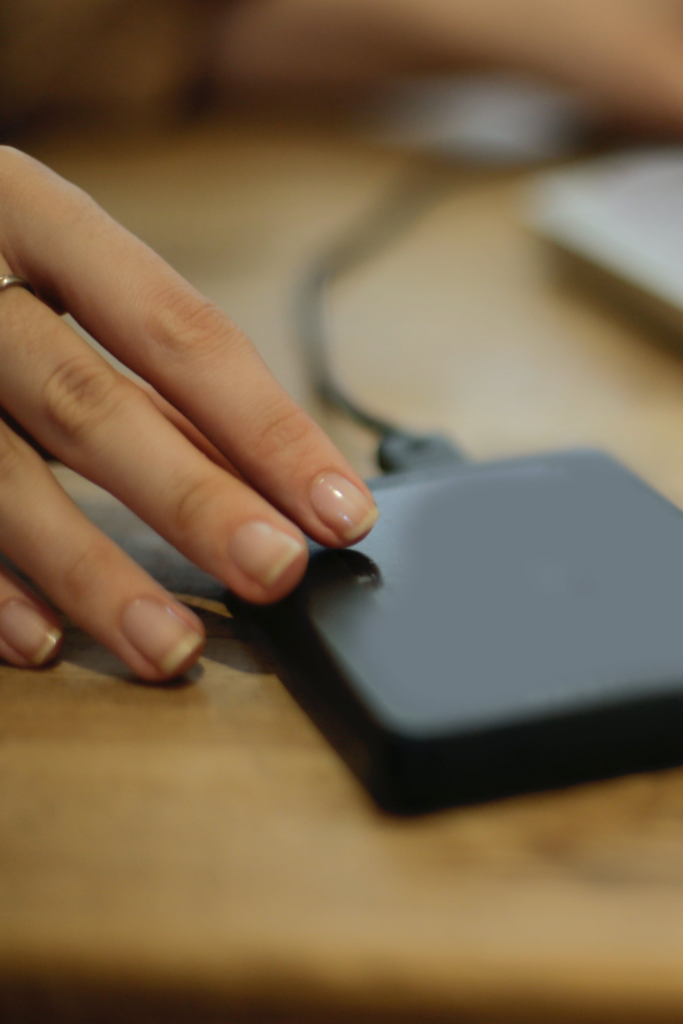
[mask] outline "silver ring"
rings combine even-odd
[[[36,294],[34,289],[30,282],[25,279],[15,275],[9,274],[10,275],[0,276],[0,291],[13,287],[20,287],[25,289],[34,295]]]

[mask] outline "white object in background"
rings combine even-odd
[[[535,182],[529,214],[532,227],[556,245],[628,286],[632,292],[657,300],[657,306],[679,325],[683,324],[683,146],[626,152],[540,176]]]
[[[586,129],[587,119],[585,108],[568,93],[514,76],[497,75],[445,76],[405,79],[383,90],[370,112],[370,131],[375,139],[385,144],[401,146],[486,165],[515,165],[555,159],[575,150]]]

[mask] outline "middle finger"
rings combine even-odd
[[[49,308],[29,294],[18,289],[4,295],[2,311],[0,402],[17,421],[62,461],[115,495],[200,567],[213,574],[246,599],[259,602],[277,599],[293,586],[306,566],[306,547],[300,531],[251,488],[214,464],[171,424],[138,386],[118,373]]]

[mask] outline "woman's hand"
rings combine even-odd
[[[302,577],[307,557],[303,531],[324,545],[341,546],[364,536],[378,516],[367,487],[322,432],[276,383],[245,334],[149,249],[106,215],[89,197],[26,155],[0,146],[0,276],[12,273],[30,281],[39,298],[18,287],[0,291],[0,407],[59,460],[111,492],[194,562],[248,601],[266,603],[284,596]],[[36,452],[0,419],[0,549],[75,622],[115,652],[139,676],[153,681],[171,677],[191,666],[203,647],[202,624],[80,513]],[[62,637],[57,616],[11,575],[0,568],[0,657],[18,666],[42,665],[56,654]],[[95,338],[152,386],[146,390],[114,370],[55,311],[66,310]]]

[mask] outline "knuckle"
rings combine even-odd
[[[0,173],[5,174],[11,174],[23,167],[25,167],[30,158],[14,147],[7,145],[0,145]]]
[[[23,237],[25,218],[31,216],[47,215],[55,226],[60,225],[69,232],[73,230],[79,218],[96,204],[78,187],[66,181],[38,160],[26,153],[7,145],[0,145],[0,191],[3,201],[0,205],[0,226],[3,236],[4,254],[8,259],[13,250],[22,248],[13,240]],[[20,266],[22,260],[12,260]]]
[[[3,200],[0,206],[0,226],[2,230],[4,255],[9,261],[11,253],[10,237],[12,233],[10,227],[14,219],[12,215],[14,210],[23,206],[23,193],[25,189],[25,182],[31,179],[34,160],[12,146],[2,145],[0,149],[0,190]]]
[[[165,355],[180,359],[224,355],[247,342],[245,336],[223,311],[208,300],[182,287],[176,286],[169,292],[155,296],[149,307],[154,311],[149,314],[147,326],[149,337],[161,348]]]
[[[26,472],[26,456],[19,441],[10,429],[0,423],[0,487],[7,488],[15,481]]]
[[[311,422],[306,413],[296,405],[287,401],[276,410],[270,410],[257,429],[254,441],[253,451],[256,461],[266,463],[270,460],[277,459],[285,453],[295,451],[298,457],[312,439]]]
[[[104,363],[80,355],[63,361],[53,370],[44,386],[42,396],[42,408],[51,432],[55,432],[69,443],[78,442],[119,411],[123,403],[131,400],[133,390],[126,380]]]
[[[3,190],[8,189],[8,196],[21,203],[29,194],[33,194],[37,182],[44,180],[46,176],[55,176],[46,166],[30,155],[9,145],[0,145],[0,180],[2,180]]]
[[[61,578],[60,583],[64,605],[67,609],[81,606],[90,599],[99,581],[115,578],[116,549],[105,537],[90,542],[72,558]]]
[[[224,480],[218,475],[211,474],[200,476],[195,475],[183,477],[176,487],[175,494],[170,503],[170,526],[176,539],[181,541],[189,538],[197,533],[198,525],[206,516],[207,509],[213,505],[224,490]]]

